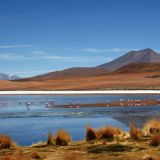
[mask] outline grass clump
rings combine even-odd
[[[96,132],[93,128],[89,127],[87,127],[86,130],[86,141],[96,140],[94,139],[98,138],[96,136]]]
[[[150,145],[151,144],[153,146],[159,146],[160,144],[160,134],[156,134],[158,135],[154,135],[151,139]]]
[[[6,149],[11,147],[12,141],[10,137],[6,135],[0,135],[0,149]]]
[[[48,134],[47,145],[53,145],[53,137],[50,131]]]
[[[114,140],[114,136],[115,137],[121,134],[122,133],[121,129],[108,126],[104,127],[98,129],[94,129],[90,127],[87,127],[86,130],[86,141],[89,141],[97,139],[101,139]]]
[[[98,139],[103,139],[114,140],[114,137],[115,131],[113,127],[102,127],[104,128],[97,129],[97,135]]]
[[[146,135],[149,135],[156,134],[160,133],[160,119],[159,119],[153,118],[155,119],[151,119],[146,123],[144,125],[143,130],[145,131]]]
[[[115,136],[117,136],[121,134],[122,134],[122,130],[119,128],[114,127],[113,129]]]
[[[56,145],[65,146],[67,146],[70,141],[71,143],[71,137],[68,132],[62,129],[58,131],[55,137],[55,141]]]
[[[130,126],[130,135],[131,139],[136,140],[138,140],[142,134],[141,130],[138,128],[137,127],[135,123],[130,123],[129,128]]]

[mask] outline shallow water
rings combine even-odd
[[[140,127],[148,119],[154,117],[160,117],[160,106],[140,107],[119,107],[119,106],[111,108],[102,107],[92,108],[57,108],[49,109],[45,107],[46,101],[50,100],[54,100],[56,104],[68,104],[72,102],[75,103],[93,103],[110,101],[124,99],[124,100],[133,99],[144,99],[149,98],[160,99],[160,95],[89,95],[73,96],[52,95],[48,96],[44,95],[43,96],[37,95],[32,96],[28,95],[22,96],[12,96],[0,96],[0,133],[10,135],[18,144],[23,145],[30,145],[39,141],[43,141],[47,139],[48,130],[54,133],[59,129],[63,128],[67,130],[72,136],[72,140],[77,140],[84,139],[85,135],[85,128],[87,124],[97,128],[106,125],[110,125],[122,128],[124,130],[128,130],[128,121],[135,120]],[[26,102],[32,103],[27,108]]]

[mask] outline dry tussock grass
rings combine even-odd
[[[66,131],[62,129],[60,130],[56,133],[55,140],[56,145],[65,146],[66,146],[70,143],[68,142],[71,142],[71,138],[70,134]]]
[[[52,145],[54,142],[53,137],[50,131],[48,134],[47,145]]]
[[[97,138],[100,139],[108,139],[113,140],[114,138],[115,133],[114,128],[110,127],[104,127],[97,129],[96,134],[97,134]]]
[[[95,139],[97,138],[96,133],[96,131],[92,128],[88,126],[86,129],[86,141],[96,140]]]
[[[106,126],[98,129],[94,129],[90,127],[87,127],[86,130],[86,141],[89,141],[97,139],[103,139],[114,140],[114,137],[119,136],[121,133],[122,135],[122,132],[120,128],[117,128],[109,126]]]
[[[10,137],[6,135],[0,135],[0,149],[4,149],[9,148],[11,147],[12,141]]]
[[[131,122],[129,126],[130,128],[130,135],[131,139],[136,140],[137,140],[143,135],[142,131],[138,128],[137,128],[136,124],[132,122],[132,124]]]
[[[150,119],[149,121],[145,123],[143,129],[145,133],[145,135],[149,135],[147,136],[154,134],[160,133],[160,119],[153,118],[155,119]]]
[[[154,135],[151,139],[150,145],[151,144],[153,146],[159,146],[160,144],[160,134],[156,134],[158,135]]]

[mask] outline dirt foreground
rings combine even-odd
[[[95,160],[93,159],[104,160],[106,159],[109,160],[150,160],[147,158],[151,157],[156,160],[160,160],[160,148],[158,147],[152,147],[149,145],[149,141],[146,137],[146,139],[142,139],[141,141],[132,141],[128,139],[128,140],[118,142],[117,140],[113,142],[98,141],[90,142],[81,141],[77,142],[73,142],[66,146],[46,145],[45,143],[37,144],[33,146],[29,147],[18,147],[11,149],[6,149],[0,150],[0,160],[12,160],[12,158],[20,156],[22,160],[30,160],[34,159],[49,160]],[[35,153],[39,155],[39,158],[31,158]],[[26,159],[22,159],[22,154],[24,158]],[[7,157],[9,159],[4,159]]]

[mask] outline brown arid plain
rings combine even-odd
[[[60,77],[62,78],[46,79],[28,79],[13,81],[1,80],[0,83],[0,90],[52,90],[99,90],[120,89],[160,89],[160,69],[159,71],[132,73],[111,73],[94,76],[78,77],[70,77],[66,78]]]

